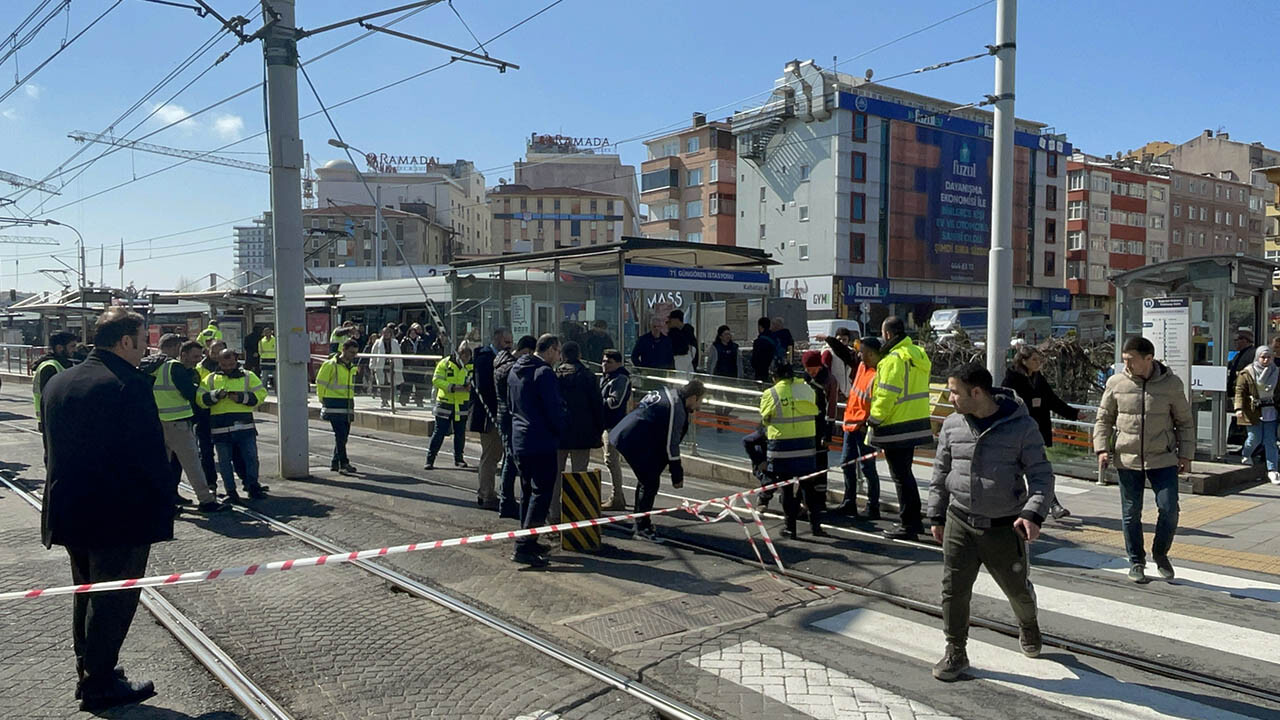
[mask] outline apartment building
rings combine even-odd
[[[382,213],[386,231],[385,241],[379,247],[375,240],[375,206],[366,205],[337,205],[303,210],[303,225],[306,238],[304,245],[305,265],[316,278],[325,279],[342,275],[325,271],[337,268],[367,268],[376,266],[375,245],[380,252],[383,267],[407,265],[438,266],[446,263],[446,247],[454,233],[451,228],[420,215],[384,207]]]
[[[708,123],[704,114],[695,113],[691,127],[645,142],[649,158],[642,164],[641,202],[648,207],[648,219],[640,225],[645,237],[734,246],[736,234],[736,145],[728,122],[718,121]]]
[[[238,283],[259,291],[274,288],[274,251],[272,213],[268,210],[260,217],[254,219],[251,225],[233,227],[235,252],[234,275]]]
[[[621,230],[622,234],[639,235],[640,203],[635,166],[622,164],[619,154],[609,152],[608,138],[577,138],[558,135],[540,135],[534,132],[526,142],[526,158],[514,163],[514,181],[509,185],[522,186],[539,191],[548,190],[575,189],[621,199],[624,207],[618,208],[616,214],[628,218]]]
[[[492,233],[497,253],[538,251],[566,247],[603,244],[619,240],[636,221],[629,204],[624,196],[567,187],[534,189],[523,185],[503,184],[489,190],[487,197],[492,217]]]
[[[1170,259],[1169,233],[1170,181],[1168,177],[1119,167],[1106,161],[1076,152],[1067,164],[1066,231],[1067,235],[1066,282],[1074,309],[1096,308],[1105,310],[1110,317],[1114,317],[1115,291],[1109,280],[1113,274]]]
[[[1170,233],[1170,258],[1241,253],[1255,257],[1264,257],[1264,205],[1261,191],[1248,183],[1170,168],[1171,196]]]

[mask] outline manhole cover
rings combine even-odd
[[[644,606],[647,610],[691,629],[705,627],[744,619],[759,614],[756,610],[733,601],[727,597],[717,596],[693,596],[687,595],[676,599]],[[744,596],[749,593],[739,593]]]
[[[765,579],[743,585],[751,592],[736,594],[731,598],[734,602],[759,612],[770,613],[780,607],[790,606],[817,599],[818,595],[797,586],[790,589],[785,585],[773,579]]]
[[[603,646],[614,648],[643,642],[689,629],[686,625],[678,624],[641,607],[595,617],[571,623],[567,625]]]

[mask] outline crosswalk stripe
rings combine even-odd
[[[1274,603],[1280,602],[1280,584],[1178,566],[1173,583],[1227,594],[1233,597],[1247,598]],[[1119,574],[1126,574],[1130,566],[1127,558],[1076,548],[1059,548],[1036,556],[1036,558],[1096,570]],[[1148,562],[1147,567],[1149,578],[1158,578],[1157,570],[1153,563]]]
[[[1030,695],[1077,712],[1108,720],[1248,720],[1246,716],[1138,684],[1128,683],[1095,671],[1071,668],[1050,658],[1028,659],[1019,652],[969,639],[967,650],[972,667],[967,674],[1005,688]],[[946,641],[940,628],[871,610],[855,609],[812,623],[816,627],[869,645],[905,655],[929,664],[942,656]]]
[[[796,709],[818,720],[846,720],[857,717],[891,717],[895,720],[960,720],[954,716],[943,714],[929,706],[906,698],[840,671],[755,641],[746,641],[737,645],[688,659],[689,664]]]
[[[1217,621],[1200,618],[1154,608],[1148,605],[1116,601],[1092,595],[1062,590],[1039,584],[1035,588],[1038,607],[1042,610],[1059,613],[1079,619],[1121,629],[1174,639],[1180,642],[1269,663],[1280,664],[1280,637],[1274,634]],[[978,576],[973,589],[974,593],[1003,600],[1005,594],[987,573]]]

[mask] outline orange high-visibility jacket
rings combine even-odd
[[[868,367],[865,363],[860,363],[847,399],[844,417],[844,431],[853,432],[865,426],[870,413],[873,387],[875,381],[876,369]]]

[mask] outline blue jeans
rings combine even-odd
[[[228,495],[236,493],[233,457],[237,456],[243,461],[244,469],[243,485],[246,492],[251,492],[259,488],[259,463],[256,433],[243,430],[222,435],[213,435],[218,468]]]
[[[874,456],[855,464],[847,464],[853,459],[871,453],[875,449],[866,444],[866,432],[864,428],[853,432],[844,432],[843,452],[841,459],[845,483],[844,491],[845,503],[852,505],[856,504],[857,490],[857,466],[861,467],[862,474],[866,484],[867,498],[867,511],[878,512],[879,506],[880,482]]]
[[[516,498],[515,483],[518,472],[518,463],[512,445],[512,421],[510,413],[504,413],[499,420],[499,432],[502,438],[504,451],[499,492],[499,517],[522,520],[522,511],[520,501]]]
[[[1241,451],[1241,456],[1247,459],[1250,457],[1261,442],[1264,452],[1268,471],[1274,471],[1278,469],[1277,457],[1280,451],[1277,446],[1277,426],[1280,425],[1280,421],[1266,421],[1256,424],[1247,426],[1247,438]]]
[[[434,419],[434,429],[430,442],[427,457],[427,462],[432,464],[443,444],[445,437],[452,432],[454,436],[453,441],[453,451],[455,462],[461,462],[463,458],[463,452],[465,437],[466,419],[453,419],[436,415]]]
[[[558,475],[556,464],[556,454],[553,452],[539,455],[523,455],[517,458],[522,483],[521,514],[521,529],[527,529],[542,526],[546,524]],[[536,553],[537,536],[530,535],[516,540],[516,548],[518,552]]]
[[[1135,565],[1144,564],[1146,560],[1142,522],[1143,497],[1146,482],[1149,481],[1155,495],[1158,512],[1151,554],[1156,558],[1166,557],[1171,546],[1177,528],[1179,515],[1177,466],[1145,470],[1145,479],[1143,470],[1118,469],[1119,482],[1122,506],[1122,530],[1130,562]]]

